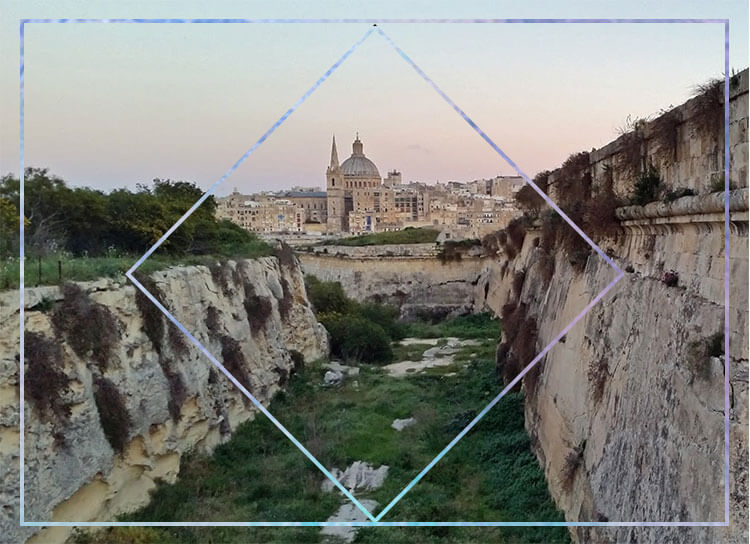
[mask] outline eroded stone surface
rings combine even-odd
[[[356,461],[344,471],[336,468],[331,469],[331,474],[348,490],[352,492],[357,491],[368,491],[376,489],[382,485],[389,471],[389,466],[382,465],[376,469],[367,463],[360,461]],[[321,485],[322,490],[328,492],[338,489],[331,480],[326,478]]]
[[[392,424],[391,427],[397,431],[401,431],[406,428],[416,424],[417,420],[413,417],[411,417],[404,419],[395,419]]]
[[[368,517],[354,504],[348,501],[342,505],[336,513],[327,520],[330,522],[342,522],[367,521]],[[349,526],[327,526],[322,528],[321,534],[327,537],[334,537],[335,540],[342,540],[345,542],[352,542],[356,536],[358,528]],[[371,514],[378,504],[375,500],[364,499],[359,501]]]
[[[93,301],[104,305],[118,322],[119,334],[106,369],[101,370],[87,357],[79,358],[64,341],[60,368],[71,381],[65,397],[72,414],[67,424],[43,422],[33,404],[25,403],[26,456],[25,504],[26,520],[95,521],[114,519],[116,515],[145,505],[157,480],[174,481],[179,470],[181,454],[189,450],[208,452],[228,438],[233,428],[254,416],[254,409],[230,381],[219,373],[205,356],[187,340],[173,340],[166,326],[160,355],[144,331],[144,319],[136,304],[134,286],[123,281],[107,279],[79,284]],[[223,357],[222,334],[238,342],[250,391],[264,404],[286,383],[295,366],[290,350],[295,350],[309,361],[328,355],[327,333],[315,318],[307,300],[299,265],[283,266],[271,257],[228,264],[218,274],[203,267],[178,267],[154,273],[152,277],[173,314],[222,363]],[[0,479],[0,501],[7,506],[0,511],[0,534],[9,542],[22,542],[37,529],[18,527],[18,373],[19,332],[18,291],[1,293],[0,302]],[[123,453],[116,455],[104,434],[93,397],[92,381],[94,373],[100,373],[119,390],[132,422]],[[49,314],[33,308],[44,299],[58,301],[63,298],[57,286],[26,289],[26,329],[56,342]],[[246,289],[270,302],[270,311],[257,329],[252,329],[244,306]],[[180,376],[184,388],[176,420],[169,411],[170,385],[161,364]],[[32,541],[47,543],[62,542],[70,532],[68,527],[41,530]],[[64,448],[54,442],[53,431],[64,437]],[[286,299],[287,307],[280,312],[281,299]],[[210,307],[216,320],[207,319]]]

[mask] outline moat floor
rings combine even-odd
[[[346,486],[377,515],[451,441],[502,388],[495,375],[494,358],[497,337],[469,341],[465,339],[409,339],[394,346],[396,361],[416,364],[427,359],[450,357],[449,363],[422,366],[411,372],[394,373],[387,367],[359,365],[359,373],[343,373],[340,382],[325,384],[324,376],[328,370],[323,361],[310,363],[270,405],[270,411],[328,470],[360,467],[364,475],[348,475]],[[183,464],[177,484],[159,486],[149,507],[122,518],[130,521],[322,521],[347,514],[348,498],[324,483],[325,476],[263,415],[238,428],[230,441],[218,448],[211,457],[189,457]],[[386,514],[382,521],[564,521],[548,495],[547,486],[524,429],[522,393],[509,393]],[[341,542],[345,539],[357,543],[555,543],[570,542],[565,527],[367,527],[352,531],[322,531],[320,527],[176,528],[119,528],[91,535],[78,533],[74,543],[172,543]],[[395,420],[409,420],[409,425],[394,424]],[[377,474],[376,485],[366,478]]]

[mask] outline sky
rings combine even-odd
[[[194,181],[203,188],[211,187],[372,25],[365,24],[74,24],[26,24],[25,29],[25,166],[45,167],[70,183],[108,190],[164,178]],[[392,39],[527,175],[556,167],[571,153],[604,145],[615,138],[629,116],[646,116],[686,101],[695,85],[724,73],[724,29],[722,24],[379,24]],[[332,135],[336,134],[340,160],[351,154],[351,143],[358,130],[366,155],[376,163],[382,176],[396,168],[406,181],[464,181],[516,173],[378,34],[374,33],[227,178],[216,192],[274,190],[298,186],[324,186]],[[19,172],[19,18],[99,18],[601,18],[730,18],[730,66],[739,70],[748,66],[747,2],[737,1],[602,2],[598,1],[538,2],[372,2],[358,7],[344,2],[56,2],[0,0],[0,173]]]

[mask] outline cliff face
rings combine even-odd
[[[181,456],[187,451],[208,452],[227,439],[238,424],[254,417],[255,410],[236,387],[151,304],[129,283],[102,280],[65,287],[26,289],[25,518],[29,520],[79,521],[112,520],[119,514],[144,505],[157,480],[173,481],[178,474]],[[179,267],[155,273],[144,281],[180,322],[262,402],[266,403],[300,363],[328,355],[327,332],[316,320],[307,300],[299,264],[270,257],[227,264],[211,270],[205,267]],[[0,303],[0,466],[2,470],[2,535],[13,543],[29,537],[35,530],[18,527],[18,472],[19,468],[18,393],[19,314],[17,292],[3,293]],[[47,528],[33,536],[29,542],[60,542],[70,533],[68,528]]]
[[[618,234],[600,244],[628,274],[523,378],[526,395],[526,425],[553,496],[569,521],[724,521],[724,373],[723,346],[724,300],[723,193],[617,210],[622,224]],[[748,380],[748,290],[747,188],[731,193],[731,228],[728,258],[731,281],[729,321],[730,371],[730,528],[670,528],[578,529],[572,533],[580,542],[745,542],[747,532]],[[499,314],[524,304],[523,324],[538,333],[527,335],[529,363],[616,275],[599,256],[590,256],[584,271],[575,271],[562,251],[554,252],[554,274],[549,281],[542,280],[541,268],[550,266],[545,251],[533,242],[541,232],[527,231],[522,251],[512,261],[502,255],[488,264],[477,287],[477,300],[486,293],[485,304]],[[675,287],[661,281],[668,270],[675,270],[679,279]],[[508,364],[504,354],[499,353],[499,365]]]

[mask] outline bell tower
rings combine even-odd
[[[329,233],[341,233],[345,228],[346,217],[345,202],[344,181],[338,158],[335,138],[335,134],[333,137],[330,163],[326,171],[327,205],[328,218],[327,221],[327,229]]]

